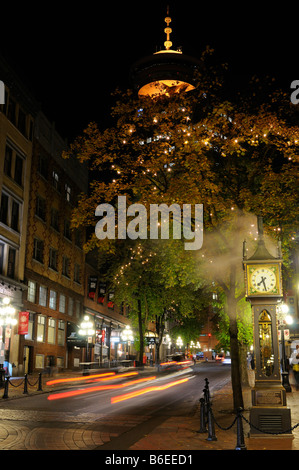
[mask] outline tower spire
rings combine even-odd
[[[164,43],[164,45],[166,49],[167,50],[171,49],[172,43],[170,40],[170,34],[172,33],[172,29],[169,26],[169,25],[171,22],[172,21],[169,15],[169,6],[167,6],[167,15],[165,19],[167,26],[164,30],[167,36],[167,40]]]

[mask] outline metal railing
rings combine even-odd
[[[37,391],[42,391],[42,375],[40,372],[37,379],[34,383],[29,382],[28,376],[26,373],[23,379],[21,379],[21,382],[16,385],[11,381],[11,377],[7,376],[5,379],[4,389],[4,393],[2,398],[8,398],[8,394],[9,386],[10,385],[13,387],[19,387],[23,385],[24,385],[23,395],[24,394],[28,394],[28,386],[33,387],[37,386],[38,384]]]
[[[260,429],[243,416],[244,409],[240,408],[236,411],[236,415],[231,424],[227,427],[222,427],[217,421],[213,413],[211,397],[209,387],[209,382],[207,378],[205,380],[206,384],[203,390],[203,398],[200,399],[200,428],[196,433],[208,433],[207,441],[218,441],[215,432],[215,425],[224,431],[230,430],[237,423],[237,442],[234,450],[247,450],[244,437],[243,420],[252,428],[263,434],[276,435],[285,434],[289,434],[299,426],[299,423],[286,430],[274,432],[267,431]]]

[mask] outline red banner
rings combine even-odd
[[[19,312],[19,317],[18,330],[18,334],[28,334],[29,320],[29,312]]]

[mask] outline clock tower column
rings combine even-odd
[[[243,261],[245,277],[246,298],[251,304],[252,308],[254,331],[255,379],[255,385],[252,391],[252,407],[250,411],[250,418],[251,428],[250,433],[252,437],[291,437],[291,415],[286,403],[286,389],[282,386],[280,366],[277,320],[277,304],[283,296],[282,287],[282,277],[281,273],[282,259],[280,248],[277,259],[269,253],[265,245],[263,230],[263,222],[261,217],[258,217],[258,245],[254,255],[247,259],[245,245],[243,251]]]

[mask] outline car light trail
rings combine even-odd
[[[120,374],[114,376],[114,377],[101,378],[93,380],[94,381],[104,381],[113,380],[121,378],[126,377],[137,375],[140,374],[137,372],[130,372],[126,373]]]
[[[148,377],[127,382],[122,384],[108,385],[101,385],[87,388],[79,390],[75,390],[64,392],[58,393],[51,395],[49,395],[47,399],[51,401],[60,399],[65,398],[91,393],[98,391],[105,390],[117,389],[129,386],[151,380],[156,379],[156,376],[150,376],[152,377]]]
[[[106,373],[93,375],[71,378],[67,378],[51,380],[46,383],[46,385],[52,385],[60,383],[68,382],[72,382],[79,381],[88,380],[92,378],[97,378],[115,375],[115,372],[108,372],[110,373]]]
[[[189,380],[189,378],[185,378],[177,381],[166,384],[167,385],[155,386],[149,387],[144,389],[122,395],[117,396],[111,398],[111,402],[112,404],[142,395],[153,391],[162,391],[174,386],[179,385]]]

